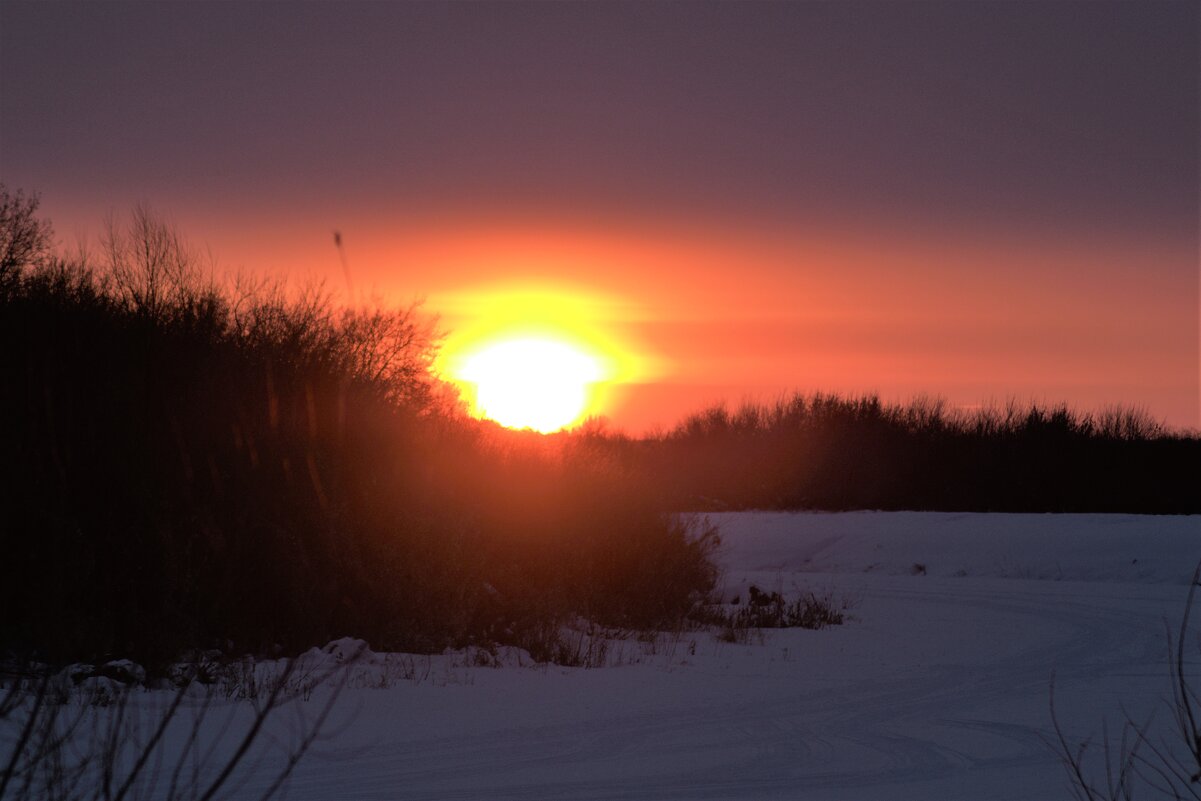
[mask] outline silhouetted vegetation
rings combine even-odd
[[[24,195],[21,191],[9,192],[4,184],[0,182],[0,294],[15,282],[22,268],[31,265],[43,265],[50,257],[53,233],[49,221],[37,216],[38,198]]]
[[[872,396],[797,395],[772,404],[747,404],[733,411],[720,405],[690,416],[665,435],[639,442],[620,437],[594,437],[593,448],[606,450],[657,492],[667,506],[697,510],[772,509],[846,510],[851,509],[1037,512],[1201,513],[1201,437],[1167,429],[1142,409],[1114,407],[1095,413],[1079,413],[1066,407],[1010,404],[967,412],[950,411],[942,401],[923,399],[907,404],[887,404]]]
[[[709,557],[719,536],[706,522],[664,511],[754,508],[1201,512],[1201,440],[1166,431],[1145,414],[1126,409],[1085,416],[1066,409],[1012,406],[959,415],[932,401],[892,407],[875,399],[820,395],[694,414],[664,436],[637,440],[592,428],[545,437],[470,419],[430,369],[439,339],[433,322],[416,307],[342,307],[320,286],[297,290],[273,281],[214,277],[177,233],[143,208],[108,225],[100,257],[54,255],[48,223],[36,217],[37,200],[0,189],[0,418],[8,422],[0,458],[0,649],[55,660],[133,657],[155,668],[196,647],[255,653],[292,652],[342,636],[361,637],[380,650],[437,650],[449,645],[508,643],[551,654],[561,625],[584,618],[602,627],[675,628],[705,605],[716,575]]]
[[[438,337],[418,308],[339,308],[327,292],[242,279],[222,282],[206,274],[184,240],[143,208],[108,228],[99,267],[86,258],[26,260],[10,269],[0,304],[0,416],[8,422],[0,463],[0,607],[5,611],[0,647],[55,660],[128,655],[154,667],[196,647],[255,653],[292,652],[350,634],[383,649],[429,650],[472,642],[521,642],[582,614],[604,625],[669,626],[709,589],[715,576],[706,556],[714,536],[630,493],[605,465],[571,464],[542,437],[502,436],[499,427],[467,419],[429,369]]]
[[[748,642],[752,632],[763,629],[790,628],[821,629],[843,623],[851,603],[845,599],[839,600],[828,594],[820,595],[811,592],[805,593],[789,602],[777,591],[764,591],[751,583],[745,604],[740,597],[735,597],[729,606],[710,607],[707,612],[719,627],[718,639],[728,642]]]

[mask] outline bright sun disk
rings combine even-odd
[[[529,428],[544,433],[556,431],[578,421],[587,407],[590,384],[600,380],[603,372],[596,359],[578,348],[565,342],[538,338],[521,338],[507,340],[490,345],[476,352],[466,360],[459,374],[460,378],[475,385],[477,413],[510,428]]]

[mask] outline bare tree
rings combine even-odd
[[[338,330],[340,340],[338,350],[348,362],[344,367],[350,374],[384,388],[392,400],[424,407],[428,405],[432,388],[430,373],[440,336],[436,317],[424,318],[419,314],[419,304],[405,308],[389,308],[379,304],[375,308],[344,309]]]
[[[198,256],[176,229],[141,203],[130,212],[128,219],[123,221],[111,216],[107,219],[101,243],[115,291],[119,299],[130,308],[157,319],[167,310],[179,307],[205,294]]]
[[[53,243],[52,226],[48,220],[38,218],[36,214],[40,201],[37,195],[25,196],[21,190],[11,193],[5,184],[0,183],[0,288],[16,279],[24,267],[48,259]]]

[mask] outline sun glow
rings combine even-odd
[[[647,380],[655,371],[653,360],[628,335],[629,304],[601,292],[540,285],[482,287],[435,298],[449,331],[436,366],[440,373],[458,384],[473,413],[512,428],[530,428],[547,434],[576,424],[588,417],[610,414],[624,383]]]
[[[590,385],[602,378],[602,371],[596,359],[566,342],[537,338],[522,338],[502,341],[488,346],[467,358],[459,375],[462,380],[475,384],[477,413],[507,427],[533,429],[546,434],[576,423],[583,415],[588,405]]]

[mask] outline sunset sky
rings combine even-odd
[[[6,3],[0,7],[0,181],[38,194],[62,244],[97,242],[104,216],[147,201],[227,267],[326,280],[339,291],[403,302],[422,296],[448,332],[447,353],[517,318],[564,327],[615,359],[596,411],[635,434],[717,400],[770,399],[785,391],[879,392],[887,400],[939,394],[958,407],[1016,398],[1094,407],[1107,403],[1142,404],[1172,425],[1199,427],[1199,8],[1198,2],[492,3]],[[332,231],[341,231],[351,282],[345,278]]]

